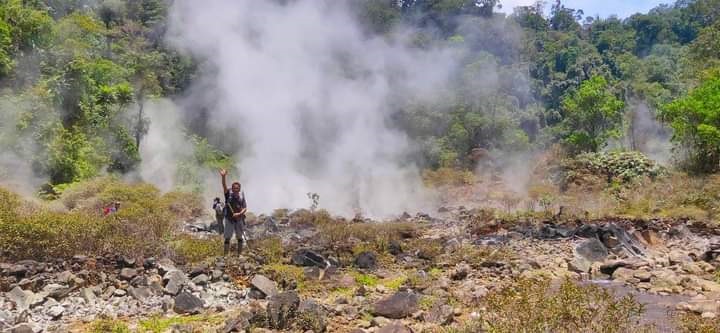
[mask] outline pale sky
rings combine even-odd
[[[604,18],[616,13],[621,18],[625,18],[638,12],[645,13],[660,4],[667,3],[674,3],[674,0],[579,0],[564,0],[563,3],[566,7],[576,9],[582,9],[584,12],[584,16],[594,16],[597,14]],[[536,0],[499,0],[503,7],[500,12],[511,13],[514,7],[534,4]],[[546,4],[546,10],[549,10],[554,0],[545,0]]]

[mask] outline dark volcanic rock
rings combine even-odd
[[[238,332],[243,332],[250,327],[250,321],[253,317],[253,315],[247,311],[243,311],[236,316],[226,320],[225,326],[222,330],[223,333]]]
[[[119,278],[123,280],[129,281],[136,277],[138,274],[137,270],[132,268],[124,268],[120,270]]]
[[[417,311],[419,298],[414,294],[406,292],[399,292],[391,296],[378,301],[374,306],[374,313],[377,315],[389,318],[396,319],[404,318]]]
[[[177,295],[182,289],[184,285],[186,285],[188,280],[186,276],[182,271],[176,270],[168,271],[163,278],[163,280],[165,283],[164,291],[171,295]]]
[[[191,314],[198,313],[202,309],[203,305],[203,301],[199,298],[187,292],[183,292],[175,297],[173,310],[177,313],[182,314]]]
[[[293,318],[295,318],[300,302],[297,292],[293,291],[288,291],[270,297],[267,307],[267,314],[270,327],[274,329],[284,329],[289,328]]]
[[[294,265],[301,266],[315,266],[321,268],[327,268],[330,264],[328,260],[323,256],[316,252],[308,249],[301,249],[296,251],[291,260]]]
[[[391,240],[388,246],[388,252],[393,255],[398,255],[403,253],[402,244],[397,240]]]
[[[298,310],[298,316],[301,320],[300,324],[304,329],[319,333],[325,332],[327,328],[327,315],[322,306],[313,300],[305,300],[300,303]]]
[[[577,246],[575,250],[578,255],[583,258],[591,262],[600,261],[604,260],[608,255],[608,251],[604,244],[594,237],[583,242]]]
[[[370,251],[366,251],[359,254],[355,259],[355,264],[358,268],[367,269],[374,269],[377,265],[377,257],[375,253]]]

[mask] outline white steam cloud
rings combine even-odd
[[[449,52],[412,49],[402,42],[366,37],[343,1],[262,1],[176,1],[171,10],[168,37],[171,44],[201,60],[204,66],[203,90],[195,89],[189,100],[202,100],[215,107],[209,113],[211,134],[235,147],[240,175],[232,175],[230,180],[240,177],[252,211],[267,212],[280,207],[308,207],[307,191],[320,194],[320,206],[335,213],[350,214],[358,211],[371,216],[383,216],[408,211],[428,210],[433,201],[421,184],[418,169],[406,160],[413,145],[403,133],[388,126],[390,103],[404,97],[429,95],[445,82],[453,64]]]

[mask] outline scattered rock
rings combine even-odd
[[[322,306],[313,300],[305,300],[300,303],[298,310],[299,325],[306,330],[310,330],[316,333],[321,333],[326,331],[327,325],[326,313]]]
[[[6,293],[6,297],[13,303],[15,304],[15,308],[20,311],[24,310],[29,308],[29,293],[23,290],[19,287],[14,287],[10,292]]]
[[[21,324],[17,326],[16,326],[9,330],[10,333],[34,333],[34,332],[32,328],[29,324]]]
[[[165,276],[168,272],[172,271],[177,270],[177,269],[174,263],[170,260],[166,258],[163,258],[157,262],[157,267],[160,274],[161,275]]]
[[[182,292],[174,298],[174,304],[173,309],[176,313],[183,314],[192,314],[199,313],[203,306],[203,301],[199,298],[187,292]]]
[[[374,252],[368,251],[362,252],[356,257],[354,262],[357,267],[363,269],[372,269],[376,268],[377,264],[377,256]]]
[[[455,269],[451,272],[451,278],[454,280],[462,280],[466,278],[469,274],[471,270],[471,268],[468,264],[464,263],[463,263],[456,265]]]
[[[63,271],[56,276],[57,281],[58,281],[64,284],[67,284],[75,278],[75,275],[71,273],[73,272],[67,271]]]
[[[120,267],[129,268],[135,267],[137,260],[134,258],[129,257],[125,256],[121,256],[118,260],[118,264]]]
[[[419,300],[417,295],[404,291],[402,292],[398,292],[391,296],[378,301],[374,306],[374,314],[394,319],[403,319],[418,310],[418,302]]]
[[[399,255],[403,253],[402,243],[400,241],[396,240],[392,240],[388,245],[388,252],[393,255]]]
[[[650,246],[654,246],[658,245],[662,243],[662,240],[656,232],[652,230],[643,230],[641,233],[642,239]]]
[[[596,238],[592,238],[585,241],[578,245],[575,249],[576,254],[580,257],[585,259],[591,262],[600,261],[604,260],[608,255],[607,249],[603,243]]]
[[[81,297],[88,303],[91,304],[95,303],[97,297],[94,291],[90,288],[83,288],[80,292]]]
[[[625,268],[623,267],[619,267],[613,272],[612,276],[613,280],[621,281],[626,282],[630,282],[632,278],[633,279],[636,272],[630,269]]]
[[[206,285],[210,282],[210,278],[206,275],[205,274],[201,274],[196,276],[192,279],[192,282],[197,285]]]
[[[164,292],[168,294],[173,296],[177,295],[181,291],[183,286],[187,283],[187,278],[185,274],[181,271],[177,270],[171,270],[166,273],[163,278],[165,282]]]
[[[413,331],[409,328],[401,323],[391,323],[389,324],[384,326],[375,332],[377,333],[413,333]]]
[[[157,266],[157,260],[153,257],[149,257],[151,258],[146,258],[143,263],[143,268],[145,268],[147,270],[158,267]]]
[[[126,281],[129,281],[136,277],[138,274],[137,270],[132,268],[122,268],[119,275],[119,278]]]
[[[293,291],[290,291],[277,294],[270,297],[267,307],[267,314],[270,327],[274,329],[284,329],[289,328],[292,320],[296,315],[300,302],[297,292]]]
[[[253,277],[251,281],[251,286],[262,293],[266,297],[270,297],[274,296],[278,294],[277,286],[275,282],[262,275],[258,274]]]
[[[54,298],[54,299],[59,300],[63,299],[67,297],[71,291],[71,288],[68,287],[63,285],[55,284],[48,284],[43,288],[43,292],[47,293],[48,296]]]
[[[142,303],[152,296],[152,292],[150,288],[146,287],[129,287],[128,291],[129,295],[133,297]]]
[[[251,313],[244,311],[237,315],[230,318],[226,320],[226,324],[222,330],[222,332],[226,333],[235,332],[245,332],[250,326],[250,320],[254,317]]]
[[[291,260],[294,265],[301,266],[313,266],[321,268],[326,268],[330,266],[329,261],[323,256],[318,253],[308,249],[301,249],[296,251]]]
[[[423,321],[431,323],[441,325],[446,325],[452,322],[454,316],[454,312],[452,307],[448,305],[444,304],[434,304],[428,311],[423,314]]]
[[[65,313],[65,309],[62,305],[57,305],[50,308],[47,313],[53,320],[57,320],[58,319]]]

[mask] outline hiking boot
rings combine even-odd
[[[223,257],[226,257],[228,254],[230,246],[231,245],[227,243],[225,244],[224,245]]]

